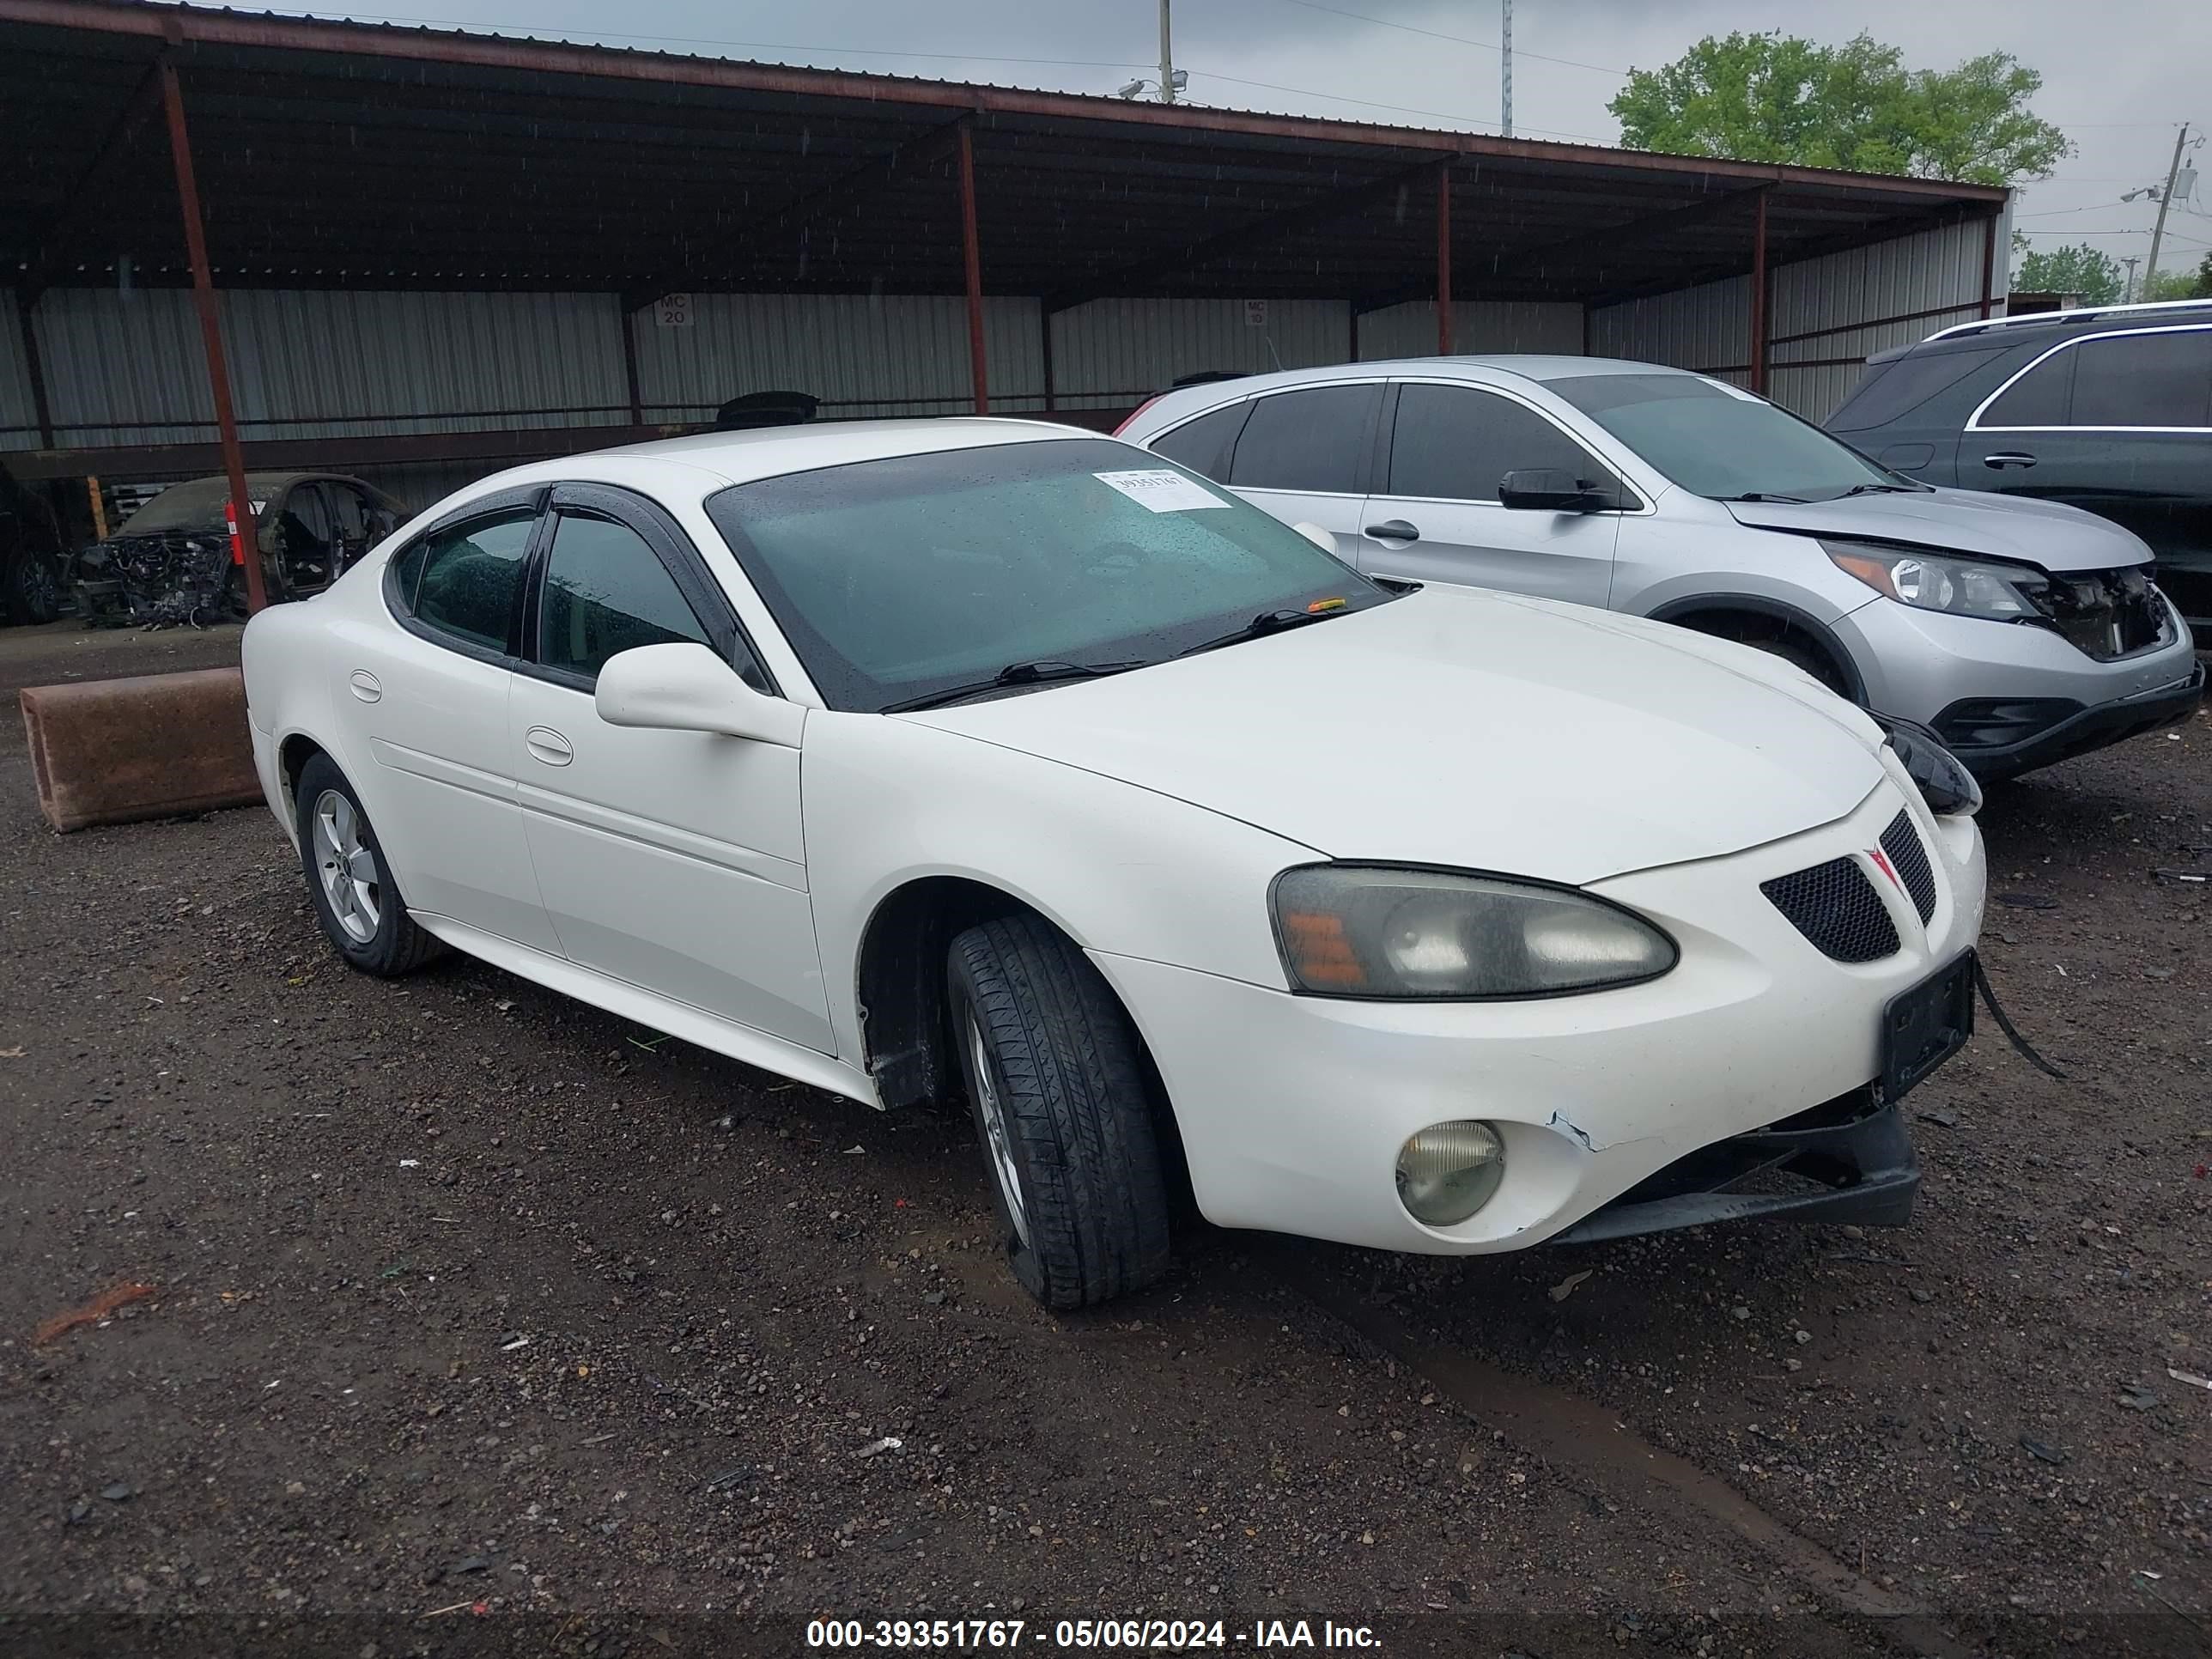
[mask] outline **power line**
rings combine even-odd
[[[1288,3],[1431,38],[1449,41],[1493,52],[1502,52],[1503,47],[1498,44],[1407,24],[1309,0],[1285,0]],[[1625,76],[1632,71],[1617,66],[1603,65],[1540,53],[1516,46],[1514,55],[1607,74]]]

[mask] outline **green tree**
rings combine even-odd
[[[2011,285],[2014,291],[2079,294],[2090,304],[2108,304],[2121,299],[2124,287],[2120,267],[2112,256],[2085,243],[2027,252],[2012,274]]]
[[[1900,51],[1863,33],[1837,47],[1793,36],[1738,32],[1700,40],[1675,62],[1655,70],[1635,70],[1608,106],[1622,125],[1622,143],[1632,149],[2006,185],[2046,177],[2071,149],[2063,132],[2027,107],[2042,76],[2003,51],[1984,53],[1948,70],[1909,70]]]
[[[2142,296],[2147,301],[2173,301],[2212,298],[2212,254],[2208,254],[2201,265],[2194,270],[2160,270],[2147,286],[2147,292]]]

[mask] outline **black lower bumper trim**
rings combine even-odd
[[[2089,708],[2050,726],[2022,741],[2001,746],[1953,744],[1953,754],[1984,783],[2008,778],[2185,720],[2202,702],[2206,682],[2206,666],[2200,661],[2185,679],[2136,696]]]
[[[1870,1086],[1796,1118],[1723,1140],[1681,1158],[1552,1239],[1554,1243],[1583,1243],[1717,1223],[1768,1218],[1880,1225],[1904,1225],[1911,1216],[1920,1178],[1918,1165],[1897,1104],[1876,1105]],[[1735,1185],[1754,1176],[1781,1176],[1806,1184],[1793,1191],[1738,1191]]]

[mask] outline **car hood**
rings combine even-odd
[[[1937,488],[1906,493],[1885,493],[1802,504],[1765,501],[1724,503],[1730,514],[1743,525],[1810,535],[1857,538],[2029,562],[2052,572],[2112,568],[2148,562],[2149,548],[2132,533],[2104,518],[2063,504],[1991,492]]]
[[[1882,779],[1879,731],[1854,709],[1778,659],[1654,623],[1516,596],[1431,587],[1367,611],[1136,672],[899,717],[1123,781],[1233,817],[1332,856],[1472,867],[1577,884],[1646,867],[1729,854],[1832,821],[1854,809]]]

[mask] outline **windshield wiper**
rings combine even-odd
[[[1008,664],[988,679],[968,683],[884,706],[879,713],[908,712],[937,707],[998,690],[1078,679],[1105,677],[1151,665],[1148,659],[1085,664],[1054,659],[1043,659]]]
[[[1723,502],[1808,504],[1806,498],[1784,494],[1749,491],[1733,495],[1717,498]]]
[[[1187,657],[1347,613],[1346,608],[1340,606],[1314,612],[1304,610],[1281,609],[1261,613],[1235,630],[1182,650],[1177,656]]]
[[[1847,497],[1872,493],[1925,493],[1932,489],[1933,486],[1887,483],[1861,483],[1849,487],[1843,494]]]

